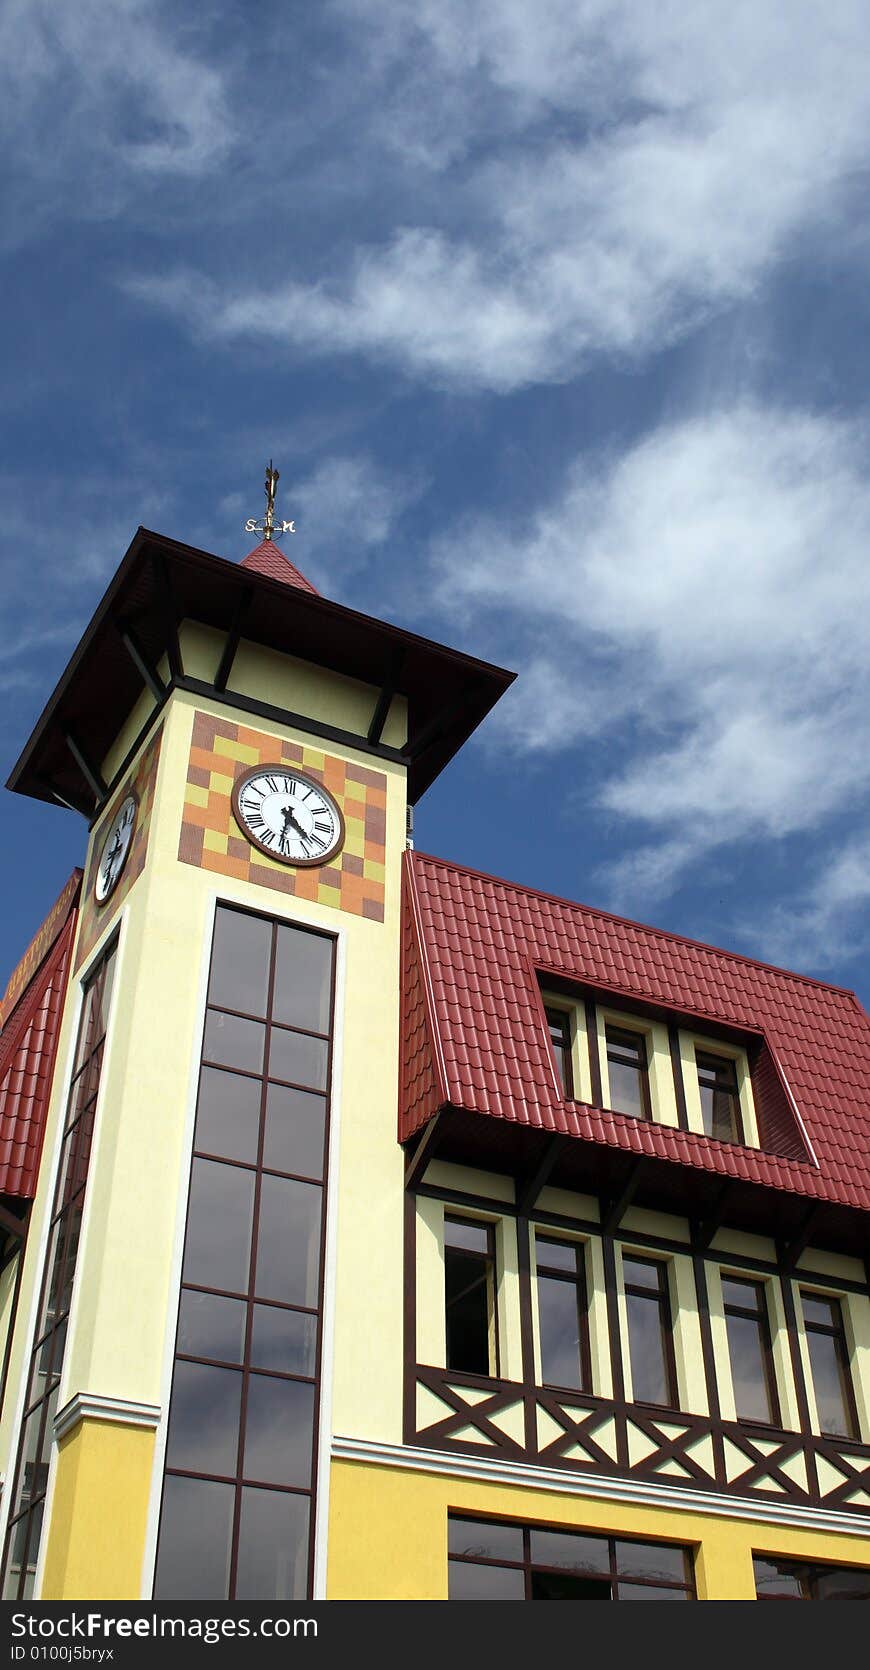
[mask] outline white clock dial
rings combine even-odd
[[[340,849],[344,839],[344,828],[341,812],[330,794],[319,784],[303,774],[280,766],[256,768],[237,781],[233,794],[233,810],[237,821],[250,841],[261,850],[277,860],[294,865],[315,865],[324,863]]]
[[[105,903],[114,891],[126,863],[136,823],[137,801],[134,794],[130,793],[125,797],[111,823],[101,848],[94,888],[94,898],[99,905]]]

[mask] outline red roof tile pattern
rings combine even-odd
[[[240,566],[269,578],[274,579],[312,594],[319,595],[316,588],[294,565],[277,546],[274,540],[264,540],[244,558]]]
[[[56,942],[0,1036],[0,1193],[31,1201],[35,1194],[62,1011],[78,912],[73,910]]]
[[[407,853],[404,876],[405,992],[403,999],[400,1140],[405,1141],[444,1105],[864,1210],[870,1209],[870,1020],[853,993],[416,853]],[[778,1153],[762,1152],[562,1099],[545,1025],[538,976],[537,969],[604,992],[661,1006],[710,1024],[763,1033],[761,1094],[771,1111],[766,1136],[776,1138],[787,1084],[799,1117],[788,1112],[793,1152],[800,1153],[798,1117],[810,1144],[803,1159],[789,1158],[786,1126],[779,1131]]]

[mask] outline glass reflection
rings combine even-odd
[[[258,1148],[261,1090],[261,1081],[205,1066],[201,1072],[196,1124],[195,1147],[200,1150],[243,1162],[256,1163]]]
[[[270,1083],[268,1087],[263,1163],[266,1168],[322,1178],[324,1165],[325,1114],[326,1104],[323,1096]]]
[[[617,1568],[621,1576],[640,1577],[667,1582],[674,1581],[682,1584],[687,1581],[684,1550],[679,1547],[621,1540],[615,1543]]]
[[[271,923],[260,918],[219,906],[216,914],[208,1002],[218,1007],[236,1010],[244,1014],[261,1017],[266,1014],[272,929]]]
[[[278,932],[273,1018],[277,1022],[315,1032],[326,1033],[329,1028],[333,940],[285,925]]]
[[[580,1329],[577,1288],[574,1283],[539,1274],[537,1283],[542,1374],[544,1384],[584,1389],[580,1345]]]
[[[277,1379],[252,1373],[248,1385],[244,1457],[244,1475],[247,1479],[286,1485],[308,1487],[311,1483],[314,1387],[301,1382]]]
[[[196,1159],[193,1163],[183,1270],[184,1279],[191,1284],[244,1293],[248,1288],[255,1173],[215,1161]]]
[[[262,1071],[265,1034],[265,1028],[262,1023],[243,1019],[217,1011],[209,1011],[206,1022],[203,1052],[204,1059],[219,1066],[233,1067],[242,1071],[257,1073]]]
[[[626,1303],[628,1319],[632,1391],[634,1401],[665,1405],[670,1403],[669,1379],[663,1339],[660,1306],[658,1300],[627,1292]]]
[[[313,1308],[317,1303],[319,1283],[321,1186],[264,1175],[261,1186],[256,1277],[257,1297]]]
[[[253,1330],[251,1348],[251,1362],[254,1367],[305,1376],[314,1376],[316,1362],[317,1322],[316,1316],[264,1305],[255,1305],[254,1310]]]
[[[326,1090],[328,1045],[327,1041],[275,1027],[272,1031],[270,1045],[269,1076],[320,1091]]]
[[[245,1487],[242,1493],[236,1599],[268,1601],[305,1598],[307,1591],[309,1501],[307,1497],[286,1492]]]
[[[609,1577],[609,1556],[607,1539],[584,1536],[568,1532],[535,1530],[530,1533],[531,1564],[552,1567],[557,1567],[576,1572],[604,1574]]]
[[[235,1486],[208,1481],[179,1478],[170,1475],[165,1479],[154,1595],[158,1599],[225,1600],[229,1590],[231,1540]]]
[[[208,1358],[229,1363],[242,1363],[247,1306],[244,1300],[185,1290],[181,1294],[177,1351],[183,1355]]]
[[[173,1385],[167,1449],[167,1466],[186,1471],[235,1477],[237,1466],[239,1423],[242,1376],[238,1370],[218,1368],[177,1360]]]
[[[481,1565],[449,1560],[449,1600],[525,1600],[525,1577],[521,1569]]]
[[[523,1558],[523,1533],[521,1527],[497,1522],[488,1523],[452,1517],[448,1518],[448,1547],[451,1554],[490,1559],[521,1562]]]

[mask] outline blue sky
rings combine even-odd
[[[236,559],[246,552],[245,517],[262,514],[262,467],[271,456],[281,472],[278,512],[298,525],[287,552],[327,595],[518,669],[517,686],[417,810],[421,848],[851,986],[870,1004],[870,514],[868,193],[870,20],[864,0],[659,0],[329,0],[206,0],[189,11],[153,0],[5,0],[0,16],[4,410],[0,746],[8,771],[138,523]],[[9,885],[0,946],[0,985],[83,850],[84,826],[73,815],[5,795],[0,840]]]

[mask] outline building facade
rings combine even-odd
[[[268,539],[238,565],[140,530],[9,779],[14,790],[80,810],[90,827],[82,862],[8,983],[0,1033],[0,1324],[4,1345],[0,1448],[4,1597],[276,1601],[306,1598],[869,1598],[870,1510],[870,1023],[852,994],[418,854],[407,844],[408,812],[510,684],[511,674],[322,599]]]

